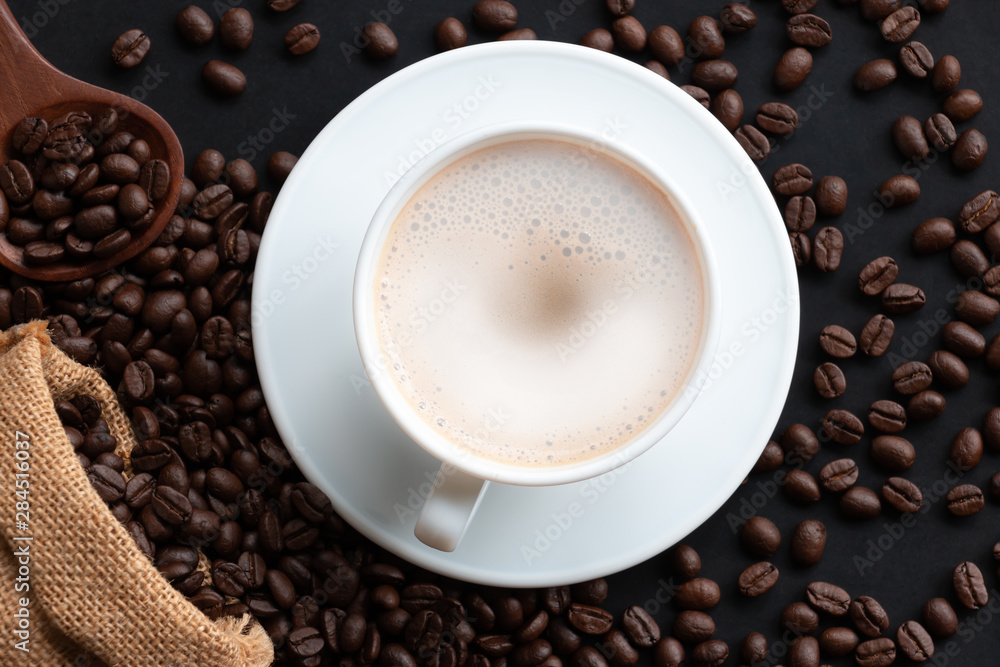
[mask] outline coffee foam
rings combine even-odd
[[[669,198],[645,176],[611,156],[559,140],[537,139],[507,142],[481,149],[441,169],[410,199],[394,221],[383,248],[373,286],[377,329],[389,373],[424,421],[453,442],[479,456],[508,464],[549,467],[583,461],[616,449],[655,421],[681,388],[699,346],[705,310],[702,271],[695,245]]]

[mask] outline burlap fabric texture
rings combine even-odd
[[[95,370],[75,363],[52,344],[45,332],[45,322],[34,322],[0,333],[0,504],[0,665],[148,666],[255,667],[271,664],[274,650],[265,630],[248,616],[211,621],[163,578],[93,490],[63,430],[54,403],[81,394],[90,394],[102,401],[103,415],[119,444],[119,454],[126,458],[136,440],[112,390]],[[28,598],[28,651],[21,651],[17,632],[24,624],[21,598]],[[16,495],[18,479],[28,479],[27,494]],[[28,515],[18,516],[15,502],[28,502]],[[17,468],[19,462],[27,463],[27,471]]]

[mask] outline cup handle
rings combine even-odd
[[[430,547],[446,552],[451,552],[455,550],[463,537],[484,495],[489,482],[462,472],[445,462],[440,468],[415,526],[414,533],[419,540]]]

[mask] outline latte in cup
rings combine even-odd
[[[396,217],[380,252],[372,288],[376,329],[387,373],[422,420],[466,452],[489,460],[525,467],[551,467],[583,462],[610,452],[634,439],[660,416],[682,390],[702,342],[707,311],[704,269],[688,223],[665,191],[640,170],[604,151],[556,138],[510,140],[481,148],[438,169],[406,203]]]

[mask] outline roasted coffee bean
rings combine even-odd
[[[781,3],[785,11],[791,14],[796,15],[802,14],[808,12],[814,8],[818,0],[782,0]]]
[[[696,578],[682,584],[678,588],[674,597],[675,602],[681,609],[698,610],[703,611],[717,605],[721,597],[721,593],[718,584],[710,579],[702,578]]]
[[[810,461],[819,451],[820,447],[819,441],[815,433],[809,427],[802,424],[792,424],[783,432],[780,443],[781,447],[785,454],[785,461],[792,464],[798,464]]]
[[[878,21],[884,19],[895,11],[901,7],[901,0],[861,0],[860,5],[861,14],[864,19],[870,21]]]
[[[771,590],[777,582],[779,575],[778,569],[772,564],[768,562],[760,562],[746,568],[738,577],[738,587],[741,594],[747,597],[757,597]]]
[[[923,125],[919,120],[911,116],[902,116],[893,123],[892,130],[893,141],[900,152],[906,159],[917,161],[926,160],[930,154],[930,149]]]
[[[855,660],[859,667],[886,667],[894,662],[896,657],[896,648],[894,642],[890,639],[882,636],[881,638],[871,639],[858,645],[855,651]]]
[[[932,390],[925,390],[912,396],[907,407],[907,413],[909,418],[915,421],[927,421],[935,418],[941,415],[945,409],[946,403],[945,398],[940,394]]]
[[[873,461],[881,468],[892,473],[900,473],[909,469],[915,461],[916,452],[912,444],[904,438],[894,435],[882,435],[874,438],[870,448],[870,455]]]
[[[701,560],[699,554],[692,547],[682,544],[673,549],[670,556],[670,563],[672,571],[683,579],[688,580],[695,578],[699,573],[701,569]]]
[[[685,58],[685,48],[683,40],[675,29],[666,25],[661,25],[649,32],[647,42],[650,52],[656,60],[667,66],[675,66]]]
[[[820,488],[815,478],[808,472],[801,470],[791,470],[786,476],[786,482],[784,490],[789,499],[798,504],[811,504],[819,501],[821,494]]]
[[[984,445],[992,451],[1000,451],[1000,408],[995,407],[989,410],[984,418],[982,430]]]
[[[850,519],[861,520],[873,519],[881,513],[881,502],[877,494],[869,488],[855,485],[843,494],[839,502],[840,511]]]
[[[111,56],[114,63],[123,68],[131,68],[137,66],[146,56],[150,48],[150,41],[143,31],[136,29],[131,29],[121,34],[114,42],[111,49]]]
[[[871,296],[879,295],[895,281],[899,272],[898,266],[894,259],[887,256],[883,256],[869,262],[859,273],[858,282],[859,287],[864,294]]]
[[[960,388],[969,382],[969,370],[965,363],[956,355],[948,351],[939,350],[932,353],[927,362],[932,372],[934,380],[949,389]]]
[[[864,427],[861,421],[851,412],[841,409],[829,410],[823,418],[821,424],[823,432],[834,441],[840,444],[848,445],[857,443],[864,433]]]
[[[765,131],[781,136],[789,135],[796,130],[799,120],[797,112],[791,107],[786,104],[778,102],[770,102],[758,107],[756,114],[756,121],[758,126]]]
[[[29,203],[35,193],[35,185],[33,176],[27,166],[18,160],[10,160],[0,168],[0,190],[10,204],[16,207]]]
[[[610,53],[614,47],[614,38],[609,30],[602,28],[596,28],[588,32],[580,39],[579,44],[583,46]],[[647,43],[652,47],[653,33],[649,34]]]
[[[967,290],[959,295],[955,307],[955,311],[959,319],[974,327],[982,327],[992,323],[1000,312],[1000,302],[984,293],[974,290]]]
[[[819,481],[823,489],[830,492],[837,493],[847,490],[856,483],[859,475],[858,466],[854,460],[849,458],[842,458],[830,462],[821,469],[819,475]]]
[[[961,68],[959,60],[951,55],[944,55],[937,63],[934,68],[932,76],[932,86],[935,91],[941,93],[945,93],[953,91],[958,85],[961,79]]]
[[[727,89],[719,93],[712,102],[712,112],[728,131],[734,132],[739,126],[743,118],[744,108],[743,102],[741,96],[735,90]]]
[[[774,70],[773,77],[773,84],[781,92],[790,92],[799,87],[811,71],[813,62],[812,56],[809,51],[802,47],[795,47],[785,52],[779,60]]]
[[[932,14],[943,12],[950,5],[950,0],[918,0],[921,10],[927,13]]]
[[[973,358],[984,355],[986,348],[986,341],[984,336],[975,329],[964,322],[953,321],[946,324],[943,329],[942,342],[947,349],[960,357]]]
[[[816,638],[809,636],[802,637],[800,636],[791,641],[788,654],[787,663],[789,667],[819,667],[820,661],[820,651],[818,641]]]
[[[964,484],[950,490],[946,497],[948,510],[955,516],[969,516],[977,513],[985,506],[985,499],[982,490],[977,486],[973,484]]]
[[[902,364],[895,369],[892,375],[893,386],[898,392],[904,395],[913,395],[928,388],[933,380],[933,373],[929,365],[916,361],[910,361]]]
[[[839,229],[827,226],[822,228],[817,232],[813,246],[813,254],[816,267],[823,272],[830,272],[835,271],[840,267],[844,246],[843,236]]]
[[[715,635],[716,627],[714,621],[709,615],[699,611],[686,610],[679,613],[674,620],[673,629],[673,636],[686,643],[695,644],[711,639]]]
[[[615,20],[612,24],[611,31],[616,45],[623,50],[629,52],[637,52],[641,51],[645,48],[647,41],[647,33],[641,23],[634,16],[625,16]]]
[[[714,92],[729,89],[735,84],[738,78],[738,72],[735,66],[729,61],[718,59],[714,59],[697,63],[690,74],[692,83],[710,92]]]
[[[852,601],[850,607],[850,617],[858,631],[869,637],[877,637],[883,634],[888,628],[890,624],[889,618],[882,606],[873,598],[869,596],[860,596]]]
[[[627,15],[633,11],[635,6],[635,0],[606,0],[605,4],[607,8],[613,15],[618,17]]]
[[[919,79],[926,78],[931,72],[935,65],[934,57],[926,46],[920,42],[916,41],[912,41],[902,46],[899,52],[899,59],[904,69],[912,76]]]
[[[315,628],[306,626],[294,630],[288,637],[286,644],[290,653],[300,660],[308,658],[319,654],[325,644],[322,634]]]
[[[920,189],[919,182],[911,176],[905,174],[901,174],[889,178],[878,187],[877,194],[879,200],[888,208],[892,208],[907,205],[916,201],[920,195]],[[924,130],[920,129],[921,135]]]
[[[816,15],[805,13],[798,13],[786,22],[786,34],[790,41],[801,46],[813,48],[825,46],[831,42],[833,38],[831,27],[827,21]]]
[[[467,32],[461,21],[453,17],[448,17],[439,22],[435,27],[434,36],[436,45],[439,51],[446,51],[465,46],[467,42]]]
[[[153,370],[146,361],[140,361],[128,363],[123,373],[122,382],[124,393],[130,400],[138,402],[147,400],[153,396],[155,378]]]
[[[215,33],[215,26],[210,16],[202,9],[194,5],[189,5],[178,13],[175,21],[178,32],[185,41],[196,46],[201,46],[210,42]]]
[[[254,27],[252,15],[244,8],[231,8],[222,15],[219,26],[219,35],[222,45],[230,49],[243,50],[249,48],[253,38]]]
[[[863,328],[860,337],[860,346],[862,351],[869,356],[878,357],[887,351],[894,335],[895,327],[893,321],[884,315],[876,315],[871,318]]]
[[[897,630],[896,639],[900,652],[908,659],[914,662],[926,662],[935,652],[933,640],[923,626],[915,621],[910,620],[902,624]]]
[[[789,234],[789,239],[793,254],[794,259],[797,267],[801,267],[808,264],[812,256],[812,245],[810,239],[806,234],[799,232],[793,232]]]
[[[913,514],[919,511],[923,502],[923,495],[919,487],[910,481],[900,477],[891,477],[882,485],[882,496],[885,501],[900,512]]]
[[[399,46],[397,36],[387,24],[380,22],[373,22],[366,25],[363,31],[366,41],[364,51],[367,56],[375,60],[382,60],[394,56],[398,51]],[[290,30],[286,37],[286,46],[291,53],[298,56],[314,49],[319,40],[319,30],[311,24],[300,24],[301,28],[294,34]]]
[[[789,196],[802,194],[810,189],[813,184],[812,172],[804,165],[797,163],[784,166],[776,170],[771,183],[778,194]]]
[[[492,32],[504,32],[514,29],[516,26],[518,15],[516,8],[510,3],[503,0],[480,0],[474,5],[472,14],[473,22],[481,29]]]
[[[765,446],[753,468],[753,472],[762,472],[775,470],[783,464],[784,460],[784,452],[777,442],[773,441],[769,441]]]
[[[12,136],[12,141],[14,149],[24,155],[32,155],[40,149],[49,132],[49,126],[45,119],[37,117],[26,117],[14,129]]]
[[[821,559],[825,549],[827,537],[826,529],[823,523],[817,520],[807,519],[798,524],[792,534],[791,543],[791,554],[794,561],[798,564],[804,566],[811,566],[817,564]]]
[[[926,303],[926,296],[922,290],[915,286],[903,283],[895,283],[888,286],[882,293],[882,308],[892,314],[907,314],[922,309]]]
[[[906,411],[901,405],[893,401],[885,400],[875,401],[869,408],[868,415],[868,420],[871,425],[882,432],[892,434],[898,433],[904,430],[906,425]]]
[[[274,11],[281,12],[287,11],[293,8],[299,4],[302,0],[266,0],[265,4],[266,4],[268,8]]]
[[[595,635],[603,634],[610,629],[614,619],[610,613],[598,607],[577,603],[571,603],[567,609],[567,619],[571,626],[584,634]]]
[[[806,594],[809,604],[819,611],[838,617],[848,615],[850,607],[851,599],[848,593],[840,587],[830,583],[817,581],[809,584],[806,590]]]
[[[988,143],[985,136],[977,130],[969,128],[960,135],[954,145],[952,152],[952,163],[959,171],[966,172],[972,171],[979,167],[985,159],[988,149]]]
[[[710,110],[710,96],[708,92],[697,86],[689,85],[685,85],[680,88],[686,92],[700,104],[705,108]]]
[[[957,565],[953,573],[953,586],[959,602],[969,610],[977,610],[988,604],[989,596],[982,573],[975,563],[967,561]]]
[[[760,516],[754,516],[749,519],[740,530],[740,539],[743,545],[751,552],[763,558],[768,558],[778,551],[781,543],[781,534],[776,525],[770,520]]]
[[[756,15],[749,6],[739,3],[729,3],[722,10],[720,14],[720,20],[722,31],[727,34],[741,34],[751,29],[756,26],[758,19]]]
[[[980,95],[976,91],[968,89],[962,89],[951,93],[944,101],[942,105],[945,115],[956,123],[960,123],[968,121],[980,112],[983,106],[983,101]]]
[[[693,662],[696,667],[721,667],[725,662],[729,655],[729,649],[727,644],[721,640],[713,639],[696,645],[692,651],[692,658]]]
[[[816,221],[816,205],[812,197],[801,195],[791,197],[785,207],[784,214],[785,225],[790,232],[805,232],[812,228]]]
[[[741,662],[748,664],[757,664],[765,661],[768,654],[768,642],[765,636],[758,632],[751,632],[746,635],[741,642],[740,653]]]
[[[193,508],[186,495],[168,486],[156,486],[151,501],[151,506],[161,519],[171,525],[179,525],[187,521],[191,514]]]
[[[835,176],[825,176],[817,182],[814,196],[818,212],[823,216],[834,217],[841,215],[846,210],[848,191],[846,183],[842,178]]]
[[[838,658],[846,656],[852,653],[860,642],[858,636],[852,629],[845,627],[831,627],[823,631],[818,639],[821,654],[827,657]]]
[[[975,196],[963,205],[959,215],[959,223],[963,230],[970,233],[977,233],[989,227],[1000,218],[1000,196],[995,191],[987,190]]]
[[[752,125],[745,124],[733,134],[737,141],[753,161],[759,162],[765,159],[770,153],[770,142],[757,128]]]
[[[245,90],[247,82],[244,73],[234,66],[219,60],[211,60],[202,68],[202,77],[206,84],[217,94],[224,96],[236,96]]]
[[[100,498],[109,504],[118,502],[123,498],[127,484],[121,473],[104,465],[94,464],[86,471],[88,479]]]
[[[876,59],[861,66],[856,72],[853,78],[853,85],[859,90],[866,92],[873,92],[882,89],[894,81],[897,77],[897,69],[893,61],[886,59]]]
[[[819,614],[804,602],[796,602],[788,605],[784,608],[781,614],[781,623],[782,627],[796,635],[800,636],[804,634],[811,635],[817,631],[819,624]]]
[[[583,646],[575,650],[570,657],[568,664],[571,667],[608,667],[608,663],[601,652],[590,646]]]
[[[688,37],[694,57],[701,59],[712,59],[719,58],[725,50],[725,41],[720,29],[719,23],[713,18],[708,16],[699,16],[692,21],[688,29]]]
[[[891,43],[897,43],[902,42],[910,38],[920,24],[920,13],[916,8],[904,6],[894,12],[885,18],[880,26],[881,32],[885,40]]]
[[[928,118],[924,125],[924,133],[929,143],[936,151],[943,152],[949,150],[954,146],[958,138],[957,133],[951,120],[943,114],[937,113]]]
[[[989,261],[978,245],[971,241],[963,239],[952,245],[950,252],[950,258],[953,265],[963,276],[969,278],[982,276],[990,267]]]
[[[829,399],[838,398],[846,392],[847,386],[846,379],[843,372],[837,365],[830,362],[826,362],[817,367],[813,376],[813,381],[818,393],[824,398]]]
[[[945,639],[955,634],[958,629],[958,617],[949,601],[943,598],[933,598],[924,604],[921,616],[924,626],[932,636],[938,639]]]

